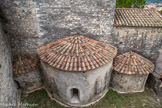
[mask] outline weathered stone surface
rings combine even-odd
[[[25,51],[29,53],[35,53],[35,48],[43,44],[46,44],[52,41],[55,41],[64,37],[73,35],[78,34],[87,36],[100,41],[110,42],[111,40],[110,36],[112,31],[113,25],[113,20],[115,8],[115,0],[58,0],[13,0],[12,2],[9,0],[1,0],[0,4],[3,9],[5,15],[9,22],[5,25],[5,29],[10,38],[10,42],[13,51],[19,52],[23,52]]]
[[[34,70],[36,71],[27,72],[29,73],[22,74],[18,75],[20,74],[14,76],[14,80],[18,81],[20,85],[20,87],[22,91],[22,93],[29,93],[42,88],[42,79],[41,81],[40,71],[38,70]]]
[[[132,50],[154,61],[157,59],[158,55],[157,51],[162,44],[162,28],[155,28],[133,27],[114,27],[114,32],[111,36],[113,25],[113,21],[115,6],[115,0],[55,0],[12,0],[14,1],[6,0],[1,0],[0,4],[8,21],[5,25],[5,30],[9,36],[11,46],[13,51],[19,52],[23,52],[25,51],[29,53],[35,53],[35,49],[39,46],[46,44],[50,42],[55,41],[64,37],[73,35],[78,34],[87,36],[97,40],[104,41],[113,44],[119,48],[119,54]]]
[[[148,74],[146,75],[138,75],[134,74],[134,75],[123,74],[113,71],[112,74],[111,81],[111,85],[112,89],[118,92],[119,93],[130,93],[139,92],[143,92],[145,87],[146,79],[147,81]]]
[[[41,0],[34,0],[36,8],[36,12],[39,23],[40,31],[42,38],[43,42],[46,43],[60,39],[67,36],[78,34],[90,37],[98,40],[107,42],[110,41],[111,30],[112,30],[113,25],[113,21],[115,6],[115,0],[58,0],[47,0],[46,2]]]
[[[96,69],[84,72],[69,72],[57,69],[47,64],[48,63],[41,62],[42,67],[43,71],[44,81],[45,87],[50,97],[55,100],[64,105],[71,106],[79,106],[81,107],[86,106],[92,104],[97,101],[104,96],[104,95],[108,90],[109,83],[111,75],[112,67],[112,61],[107,64],[101,67],[97,68]],[[73,89],[78,89],[78,96],[74,95],[79,99],[73,98]]]
[[[161,48],[162,44],[162,28],[153,28],[135,27],[114,27],[114,32],[112,36],[112,44],[118,48],[118,53],[119,55],[129,51],[131,50],[138,53],[147,58],[155,63],[155,61],[159,55],[158,50]]]
[[[13,53],[16,52],[27,52],[31,54],[35,53],[35,49],[38,47],[41,42],[39,39],[39,36],[37,31],[38,27],[36,15],[35,11],[35,7],[33,3],[33,0],[12,0],[14,1],[6,0],[1,0],[0,3],[0,5],[3,10],[3,12],[5,16],[8,21],[7,22],[4,26],[5,32],[8,36],[9,41],[12,49]]]
[[[37,47],[50,42],[55,41],[61,38],[77,34],[84,35],[91,38],[102,41],[108,42],[112,41],[110,37],[113,26],[113,19],[115,7],[115,0],[95,0],[91,1],[83,0],[30,0],[12,0],[14,1],[6,0],[1,0],[0,3],[1,8],[2,8],[6,18],[8,19],[8,22],[4,25],[5,31],[7,35],[13,52],[27,52],[31,54],[35,54],[35,50]],[[96,94],[101,94],[98,89],[99,81],[96,81]],[[26,80],[25,76],[21,76],[20,79],[21,81],[22,77]],[[108,81],[103,82],[106,84]],[[106,75],[109,76],[109,74]],[[31,85],[30,81],[29,82]]]
[[[150,76],[149,74],[149,78],[148,82],[150,85],[150,86],[161,100],[162,100],[162,49],[159,50],[160,54],[157,60],[156,61],[156,65],[155,72],[153,72]]]
[[[162,80],[161,80],[158,78],[157,78],[155,74],[151,74],[150,76],[149,74],[149,81],[148,82],[150,86],[154,91],[158,97],[162,100]]]
[[[0,26],[0,108],[14,108],[16,104],[17,98],[17,91],[15,87],[15,85],[13,79],[12,65],[11,58],[11,53],[6,37],[5,39],[5,35],[2,32],[1,23]]]
[[[162,78],[162,49],[159,50],[160,53],[158,59],[157,58],[156,63],[155,74],[157,74],[157,78]]]

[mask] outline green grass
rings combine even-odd
[[[153,93],[150,89],[146,89],[143,93],[125,94],[119,94],[116,92],[112,90],[109,90],[105,96],[98,102],[93,105],[92,105],[87,108],[162,108],[162,103],[158,102],[157,99]],[[64,107],[56,103],[55,101],[51,100],[46,92],[47,91],[41,90],[30,94],[26,97],[22,98],[22,103],[31,103],[38,104],[38,106],[31,108],[64,108]]]
[[[28,96],[21,99],[22,104],[23,103],[27,103],[32,104],[32,103],[37,104],[39,105],[33,108],[64,108],[64,107],[58,104],[54,101],[50,99],[46,91],[44,90],[39,90],[41,91],[37,91],[28,95]]]

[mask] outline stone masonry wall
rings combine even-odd
[[[7,23],[4,24],[4,28],[5,32],[8,36],[9,41],[13,52],[27,52],[31,54],[35,53],[35,49],[38,47],[41,42],[39,39],[38,31],[38,27],[37,20],[35,12],[35,8],[32,0],[0,0],[0,6],[7,20]]]
[[[64,37],[77,34],[84,35],[92,38],[98,40],[107,42],[110,41],[111,29],[112,31],[113,23],[113,19],[115,7],[115,1],[117,0],[58,0],[34,0],[36,5],[36,13],[38,17],[38,21],[40,26],[42,36],[42,40],[45,44],[51,42],[51,41],[55,41]]]
[[[42,61],[41,63],[42,69],[42,74],[45,87],[51,98],[56,100],[60,102],[65,105],[76,106],[77,106],[81,107],[90,105],[99,100],[108,90],[110,80],[112,71],[112,65],[113,61],[111,61],[108,63],[96,69],[83,72],[70,72],[57,69]],[[72,95],[73,95],[71,91],[73,88],[77,88],[79,92],[79,103],[73,103],[72,100]]]
[[[135,27],[114,27],[114,32],[112,36],[112,44],[118,48],[118,53],[119,55],[131,50],[136,52],[147,58],[152,61],[155,62],[155,61],[159,55],[158,49],[159,50],[162,46],[162,28],[153,28]]]
[[[29,72],[25,74],[18,75],[14,75],[14,81],[15,79],[18,83],[19,82],[22,94],[23,93],[29,93],[33,92],[42,88],[42,82],[41,84],[42,80],[41,82],[40,70],[35,70],[30,72]]]
[[[156,61],[156,65],[155,72],[150,75],[149,76],[150,81],[149,79],[148,82],[150,86],[161,100],[162,100],[162,80],[160,80],[160,77],[162,79],[162,49],[160,49],[159,52],[160,53],[158,59]]]
[[[13,108],[13,105],[9,106],[7,105],[11,104],[15,105],[16,103],[17,95],[17,91],[15,87],[15,85],[13,79],[12,65],[11,58],[11,53],[6,37],[5,39],[5,35],[2,32],[1,23],[0,25],[0,108]]]
[[[112,89],[118,92],[119,93],[128,93],[139,92],[143,92],[145,87],[146,79],[147,81],[148,74],[144,75],[140,75],[136,74],[132,75],[124,74],[119,73],[115,71],[113,71],[112,74],[111,81],[111,85]]]
[[[23,52],[25,51],[29,53],[35,53],[35,49],[43,44],[46,44],[50,42],[55,41],[61,38],[72,35],[78,34],[87,36],[97,40],[108,42],[111,41],[110,35],[112,31],[113,25],[113,19],[115,8],[115,0],[11,0],[2,0],[0,3],[0,7],[2,8],[5,15],[9,23],[5,24],[5,30],[9,36],[10,41],[13,52]]]
[[[2,8],[5,15],[9,22],[4,26],[5,30],[9,37],[10,42],[13,52],[26,52],[31,54],[35,53],[35,49],[39,46],[63,38],[67,36],[78,34],[87,36],[96,40],[102,41],[113,44],[118,47],[118,53],[120,54],[130,50],[133,50],[154,61],[158,56],[158,50],[162,44],[162,28],[154,28],[132,27],[114,27],[114,32],[112,35],[113,21],[115,6],[115,0],[11,0],[0,0],[0,7]]]

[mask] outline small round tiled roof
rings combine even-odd
[[[83,36],[79,36],[78,35],[74,36],[71,36],[57,41],[41,47],[37,49],[37,52],[41,60],[56,68],[68,71],[85,71],[94,69],[99,67],[109,62],[114,58],[117,53],[117,49],[115,47],[105,43],[94,40],[91,39]]]
[[[20,53],[22,54],[14,54],[13,57],[13,71],[15,75],[20,74],[24,74],[29,72],[35,70],[39,69],[39,64],[38,60],[37,60],[29,55],[30,54],[24,54]]]
[[[152,72],[153,72],[154,68],[154,64],[150,61],[145,58],[134,52],[130,51],[131,52],[128,52],[115,58],[114,63],[114,67],[113,65],[114,70],[120,73],[127,74],[148,74]]]

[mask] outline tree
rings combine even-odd
[[[117,0],[116,3],[116,8],[144,8],[145,3],[146,5],[146,0]]]

